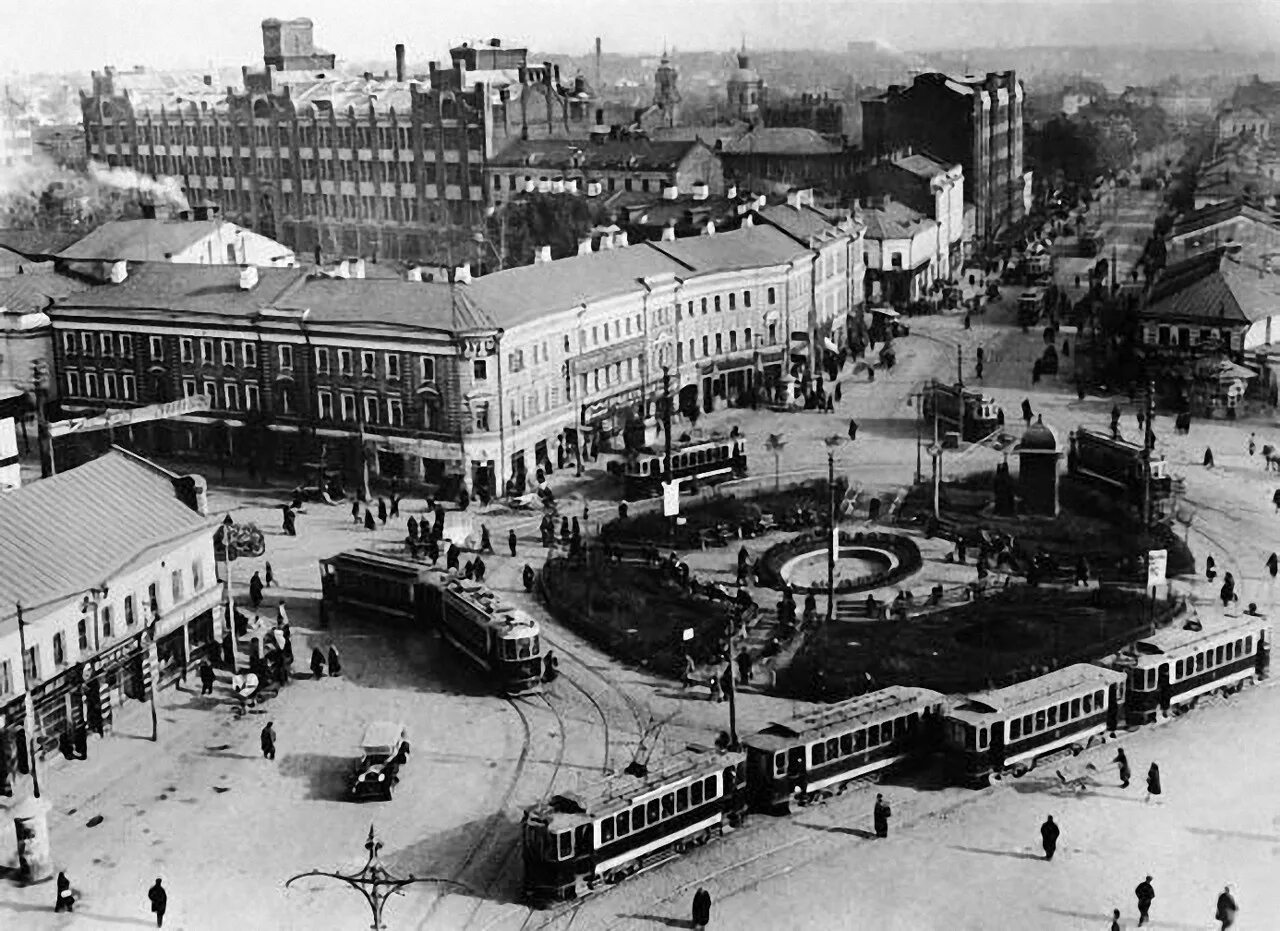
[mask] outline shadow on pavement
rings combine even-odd
[[[830,833],[848,835],[870,840],[876,838],[875,832],[862,829],[835,825],[822,825],[797,821],[797,826],[812,830]]]
[[[1051,907],[1042,907],[1041,910],[1049,914],[1101,923],[1111,920],[1111,914],[1081,912]],[[1156,920],[1152,920],[1147,923],[1147,927],[1175,929],[1173,931],[1199,931],[1205,927],[1205,923],[1193,924]]]
[[[464,885],[478,898],[499,904],[522,904],[519,847],[521,826],[518,814],[504,813],[494,818],[489,816],[477,818],[425,837],[417,843],[397,851],[387,858],[393,872],[418,876],[446,877]]]
[[[620,916],[633,921],[643,921],[655,923],[665,927],[676,928],[694,928],[692,921],[653,914],[635,913]]]
[[[81,919],[87,919],[97,924],[118,924],[148,927],[154,926],[154,919],[132,918],[98,914],[84,912],[77,909],[70,914]],[[0,913],[11,912],[19,913],[32,912],[52,912],[52,905],[40,905],[0,900]]]
[[[1017,859],[1036,860],[1036,861],[1043,860],[1043,856],[1021,851],[997,850],[978,848],[960,845],[950,845],[951,849],[964,852]]]
[[[354,766],[354,757],[349,757],[310,753],[290,753],[282,755],[276,762],[263,760],[263,766],[276,766],[283,777],[306,782],[306,798],[333,801],[341,801],[347,798],[347,780]],[[282,739],[287,741],[288,735],[283,733]]]

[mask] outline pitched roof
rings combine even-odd
[[[796,207],[786,203],[764,207],[756,213],[770,224],[776,226],[793,237],[807,243],[812,239],[828,238],[840,235],[841,231],[834,220],[812,206]]]
[[[789,263],[799,256],[809,254],[809,250],[781,231],[768,226],[757,226],[708,236],[687,237],[666,242],[647,243],[653,248],[672,258],[693,272],[702,274]]]
[[[5,278],[26,272],[43,271],[52,271],[52,263],[40,262],[29,258],[18,252],[0,246],[0,278]]]
[[[866,225],[865,238],[869,240],[908,239],[918,234],[924,228],[935,221],[897,201],[887,201],[883,207],[865,209],[857,218]]]
[[[842,146],[828,140],[814,130],[801,127],[776,127],[772,128],[757,128],[723,145],[723,153],[733,155],[763,154],[768,155],[827,155],[838,154],[843,151]]]
[[[414,327],[451,331],[490,328],[491,320],[477,305],[465,287],[443,282],[418,282],[389,278],[344,279],[310,275],[272,304],[276,308],[288,310],[311,310],[308,319],[311,323],[336,325],[351,324]]]
[[[84,237],[84,231],[16,229],[0,229],[0,246],[27,256],[53,256]]]
[[[51,272],[18,275],[11,278],[0,278],[0,311],[21,315],[40,312],[46,309],[55,298],[59,298],[88,289],[88,285],[81,281]]]
[[[0,495],[0,612],[0,620],[6,628],[16,615],[15,604],[21,601],[31,621],[43,605],[50,605],[100,585],[148,551],[161,545],[176,545],[210,523],[176,497],[173,474],[133,454],[115,449],[79,467]]]
[[[552,170],[557,171],[574,169],[583,171],[602,170],[672,171],[694,150],[703,144],[697,141],[680,141],[660,142],[642,138],[623,140],[609,140],[599,143],[584,139],[550,139],[516,140],[501,150],[489,163],[490,167],[528,167],[531,172]]]
[[[239,288],[240,272],[239,266],[186,264],[158,262],[132,266],[125,282],[96,287],[80,296],[73,296],[60,303],[60,307],[71,308],[154,310],[194,314],[249,316],[270,305],[291,285],[306,274],[304,270],[266,268],[258,270],[259,283],[249,291]]]
[[[645,277],[688,272],[687,267],[652,249],[648,243],[509,269],[480,277],[460,287],[470,298],[497,326],[508,328],[591,301],[645,290],[640,280]]]
[[[60,259],[85,261],[96,260],[164,261],[170,256],[186,250],[214,234],[225,220],[168,220],[134,219],[112,221],[104,224],[58,254]]]
[[[1280,313],[1280,278],[1266,266],[1241,253],[1234,255],[1225,247],[1175,263],[1162,270],[1140,316],[1182,321],[1204,321],[1210,319],[1235,325],[1246,324]]]
[[[895,166],[921,178],[931,179],[948,171],[954,163],[945,162],[922,153],[915,153],[892,161]]]
[[[1222,203],[1212,204],[1184,215],[1172,228],[1169,235],[1176,238],[1240,217],[1248,219],[1280,229],[1280,220],[1273,216],[1246,204],[1242,199],[1236,198]]]

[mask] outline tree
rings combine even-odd
[[[506,224],[505,234],[490,235],[489,240],[497,245],[499,239],[503,240],[504,264],[508,267],[532,264],[538,247],[550,246],[553,258],[560,258],[576,254],[579,242],[588,235],[592,226],[591,211],[584,200],[572,194],[535,194],[526,194],[503,207],[504,215],[493,222]]]

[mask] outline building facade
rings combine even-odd
[[[1013,71],[956,77],[937,73],[920,74],[909,87],[891,86],[885,94],[863,102],[863,146],[872,153],[883,153],[908,145],[962,168],[966,194],[975,206],[976,235],[983,244],[991,243],[1000,230],[1024,217],[1023,121],[1022,110],[1024,90]]]
[[[1174,262],[1223,247],[1237,246],[1254,250],[1261,253],[1280,253],[1280,220],[1271,214],[1253,207],[1238,199],[1205,207],[1180,217],[1166,238],[1167,260]]]
[[[964,174],[960,165],[945,163],[921,153],[914,153],[878,163],[861,174],[858,180],[858,191],[862,198],[885,194],[935,221],[939,226],[938,251],[934,264],[937,277],[947,279],[959,274],[963,266],[968,241],[965,229]]]
[[[869,304],[887,304],[903,306],[922,300],[938,277],[934,263],[943,246],[938,223],[886,195],[872,201],[857,217],[865,226],[864,242],[866,299]]]
[[[761,111],[765,103],[765,83],[757,71],[751,68],[749,58],[744,45],[737,57],[737,66],[727,77],[726,88],[728,111],[731,119],[740,120],[753,125],[761,122]]]

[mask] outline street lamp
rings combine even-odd
[[[31,669],[27,661],[28,654],[25,636],[25,625],[23,608],[20,602],[15,605],[22,663],[23,663],[23,724],[26,755],[29,762],[33,794],[34,798],[40,798],[41,794],[38,773],[34,728],[36,719],[31,694]]]
[[[386,927],[382,921],[382,912],[390,895],[402,893],[404,887],[414,883],[425,882],[458,887],[468,892],[473,891],[463,883],[453,880],[434,878],[416,878],[411,874],[406,878],[397,878],[384,866],[380,858],[380,851],[383,845],[377,838],[372,824],[364,846],[368,853],[368,859],[363,868],[352,874],[314,870],[292,876],[285,884],[286,889],[294,882],[305,877],[316,876],[334,879],[345,883],[362,894],[370,907],[373,920],[371,931],[385,931]]]
[[[824,439],[828,452],[828,514],[830,529],[830,535],[828,551],[828,579],[827,590],[828,598],[826,616],[828,624],[833,620],[834,610],[834,571],[839,538],[839,532],[836,520],[835,486],[834,481],[834,457],[836,449],[843,444],[844,438],[836,433]]]
[[[781,434],[770,434],[764,445],[773,455],[775,459],[775,494],[779,491],[780,484],[779,473],[779,464],[780,454],[785,447],[786,441]]]
[[[231,569],[235,554],[232,533],[235,526],[233,518],[227,514],[220,528],[225,566],[226,615],[231,647],[229,660],[228,664],[232,673],[236,673],[235,654],[236,636]]]

